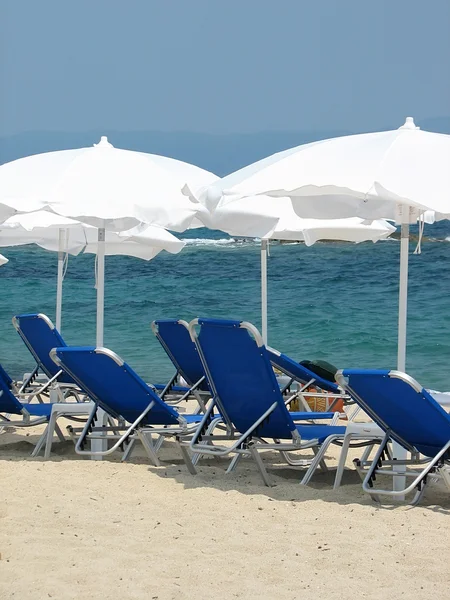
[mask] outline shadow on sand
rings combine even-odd
[[[339,504],[345,506],[357,504],[372,506],[374,510],[392,510],[405,509],[405,504],[378,504],[373,502],[369,496],[362,491],[361,481],[356,471],[348,467],[344,473],[341,486],[337,491],[332,488],[336,470],[334,466],[325,472],[318,470],[308,486],[303,486],[299,483],[304,473],[304,468],[292,467],[280,462],[280,454],[272,452],[263,453],[262,456],[274,485],[270,488],[264,485],[254,462],[248,458],[242,459],[235,471],[229,474],[225,473],[230,460],[214,458],[205,458],[199,461],[197,468],[198,473],[194,476],[189,473],[174,443],[166,440],[160,452],[161,466],[157,467],[148,464],[148,459],[139,446],[128,462],[135,465],[143,465],[153,475],[163,478],[171,478],[188,489],[210,488],[227,494],[233,491],[244,494],[265,497],[271,501],[278,501],[300,503],[314,500]],[[42,455],[33,459],[30,455],[38,437],[30,434],[20,440],[13,433],[0,436],[0,461],[4,460],[17,462],[30,461],[44,462]],[[444,487],[431,481],[420,504],[421,508],[450,515],[450,496]],[[64,442],[54,441],[50,462],[75,461],[89,460],[89,458],[76,455],[72,441],[68,440]],[[108,462],[121,463],[121,454],[117,452],[105,459]],[[127,463],[123,463],[123,469],[127,468]]]

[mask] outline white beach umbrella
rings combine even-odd
[[[235,197],[262,195],[292,198],[296,212],[304,218],[343,218],[356,216],[371,219],[384,218],[395,219],[398,215],[396,207],[398,203],[424,210],[432,210],[440,217],[450,214],[450,168],[450,135],[422,131],[416,127],[412,118],[408,117],[404,125],[396,130],[338,137],[302,145],[267,157],[227,176],[214,185],[213,190],[203,190],[207,195],[232,202]]]
[[[133,227],[143,222],[160,225],[175,231],[184,231],[201,208],[186,200],[179,189],[187,182],[177,175],[179,169],[164,168],[159,157],[155,160],[150,154],[114,148],[104,135],[100,142],[92,147],[44,153],[22,158],[0,166],[0,202],[13,199],[18,203],[38,202],[50,207],[55,213],[82,221],[97,227],[120,231]]]
[[[202,169],[176,160],[128,150],[115,149],[105,137],[99,143],[91,147],[40,154],[20,159],[0,166],[0,204],[5,197],[10,202],[34,202],[45,203],[54,213],[78,220],[98,228],[97,346],[103,345],[104,281],[105,231],[127,231],[144,223],[163,227],[175,231],[184,231],[198,215],[207,212],[202,205],[189,199],[181,193],[181,188],[187,184],[195,188],[202,183]],[[205,186],[214,177],[211,173],[203,171]]]
[[[47,211],[44,210],[25,214],[17,214],[5,221],[0,227],[0,247],[35,244],[45,249],[58,252],[57,286],[56,303],[56,327],[61,332],[62,304],[62,289],[66,259],[68,254],[77,255],[82,251],[89,253],[97,254],[98,250],[97,228]],[[175,254],[181,251],[185,244],[162,227],[154,225],[146,225],[122,232],[105,231],[105,255],[125,255],[150,260],[156,256],[163,250]]]
[[[6,257],[1,254],[0,255],[0,266],[1,266],[9,262],[9,261]]]
[[[291,198],[295,212],[301,217],[326,219],[335,218],[360,217],[366,219],[390,218],[402,224],[401,239],[398,342],[398,369],[404,371],[406,364],[407,275],[408,269],[409,223],[415,222],[424,210],[433,211],[436,220],[450,215],[450,135],[422,131],[415,126],[412,118],[408,117],[404,125],[397,130],[348,136],[311,143],[275,154],[235,172],[210,186],[189,194],[208,206],[216,206],[219,211],[234,204],[239,198],[257,195]]]

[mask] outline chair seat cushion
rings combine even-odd
[[[204,416],[204,414],[188,414],[180,413],[180,416],[184,418],[189,424],[194,423],[200,423]]]
[[[296,425],[297,430],[303,440],[307,440],[318,439],[319,443],[322,443],[325,439],[331,435],[340,435],[344,436],[346,431],[346,426],[310,425],[307,424],[303,425]]]
[[[170,388],[170,392],[183,394],[187,393],[190,389],[191,388],[180,386],[175,385]],[[164,390],[167,384],[154,384],[153,387],[157,390]]]
[[[44,416],[48,418],[50,417],[52,408],[52,404],[48,403],[30,403],[28,404],[22,404],[23,408],[32,416],[42,417]]]
[[[319,419],[332,419],[336,414],[332,412],[308,412],[310,411],[296,412],[294,411],[289,413],[294,421],[298,420]]]

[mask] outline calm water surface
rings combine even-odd
[[[399,258],[399,241],[389,240],[375,244],[319,243],[310,248],[300,245],[271,245],[269,262],[269,344],[299,359],[324,358],[340,367],[396,368],[396,358]],[[150,263],[127,257],[106,257],[105,345],[116,351],[149,381],[164,381],[172,372],[172,367],[149,328],[150,322],[157,318],[227,317],[251,321],[260,327],[260,258],[258,242],[235,243],[218,233],[191,234],[187,247],[177,256],[162,253]],[[429,229],[421,256],[410,254],[410,269],[407,370],[424,385],[450,391],[450,243],[444,239],[450,235],[450,224],[445,222]],[[1,249],[11,262],[0,268],[0,361],[17,378],[34,363],[11,324],[11,317],[22,312],[44,312],[54,321],[56,286],[56,255],[33,246]],[[81,255],[70,259],[65,281],[62,332],[69,345],[95,345],[94,256]]]

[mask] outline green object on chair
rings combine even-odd
[[[308,360],[304,360],[299,363],[304,366],[314,373],[326,380],[335,383],[335,375],[338,370],[335,366],[328,362],[323,360],[314,360],[312,361]]]

